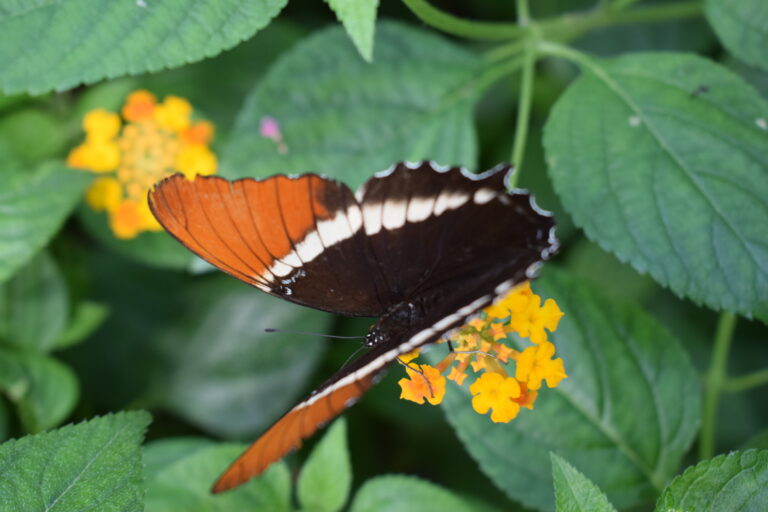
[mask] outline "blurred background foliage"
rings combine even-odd
[[[357,348],[356,342],[262,332],[266,326],[350,335],[364,333],[372,321],[337,317],[276,300],[206,266],[164,233],[145,233],[129,241],[115,239],[101,215],[88,209],[81,201],[89,177],[65,167],[66,154],[82,137],[82,116],[94,107],[118,111],[128,93],[140,89],[187,98],[201,117],[215,122],[219,173],[230,178],[312,170],[338,177],[354,187],[395,161],[427,158],[480,170],[510,159],[517,115],[518,75],[483,64],[493,45],[438,34],[416,18],[402,2],[381,2],[371,64],[359,56],[369,51],[362,36],[352,44],[327,4],[303,1],[261,3],[243,16],[278,16],[251,37],[245,23],[224,34],[214,56],[186,65],[175,47],[155,50],[158,58],[128,77],[107,67],[75,80],[76,62],[50,73],[48,82],[30,85],[21,64],[4,69],[0,87],[15,92],[0,96],[0,410],[0,441],[125,409],[149,409],[154,418],[148,431],[147,470],[172,486],[185,478],[185,467],[230,460],[242,446],[171,438],[197,437],[234,442],[253,440],[267,425],[338,368]],[[621,374],[595,385],[617,392],[616,406],[633,422],[655,420],[642,413],[675,410],[681,418],[658,435],[683,438],[647,447],[650,459],[669,457],[658,476],[661,486],[680,468],[698,460],[689,447],[699,423],[699,381],[708,371],[719,313],[680,297],[612,254],[621,250],[588,239],[569,213],[589,206],[564,206],[553,187],[542,140],[554,104],[579,72],[563,59],[547,58],[537,63],[530,126],[519,185],[532,190],[541,206],[555,212],[562,251],[535,290],[558,299],[567,317],[580,321],[555,336],[570,375],[564,395],[542,396],[543,407],[509,426],[519,438],[512,449],[537,445],[530,481],[507,471],[503,456],[477,452],[507,449],[488,420],[471,414],[468,395],[455,394],[445,410],[398,401],[400,372],[394,368],[346,417],[353,490],[378,474],[401,473],[422,477],[467,498],[506,510],[553,507],[548,450],[554,450],[585,472],[621,507],[654,500],[653,477],[626,476],[613,452],[607,453],[601,471],[578,446],[600,443],[565,402],[585,388],[579,369],[601,367],[596,351],[621,350],[622,333],[597,329],[620,318],[643,325],[643,349],[633,353],[641,366],[667,350],[674,352],[654,369],[674,365],[677,381],[640,399],[639,410],[620,402],[641,384]],[[765,55],[736,60],[701,14],[663,21],[594,28],[572,42],[574,47],[602,58],[643,51],[691,52],[722,64],[768,99]],[[737,449],[759,434],[753,445],[765,448],[768,395],[761,387],[725,394],[717,410],[716,453]],[[761,320],[738,319],[727,369],[732,376],[760,372],[768,363],[767,327]],[[515,2],[444,0],[439,8],[469,20],[515,20]],[[592,1],[536,0],[531,6],[535,20],[595,7]],[[265,114],[279,118],[288,147],[287,155],[276,152],[274,142],[259,135],[259,121]],[[150,488],[148,510],[175,510],[160,487]],[[571,112],[571,130],[590,124],[591,103]],[[542,432],[553,417],[564,418],[557,428],[574,430],[560,439]],[[282,465],[268,478],[280,490],[289,473]],[[298,468],[312,449],[288,456],[288,467]],[[47,66],[56,55],[31,57],[27,66]],[[562,177],[570,188],[586,178],[573,171]],[[255,502],[232,497],[232,511]],[[5,46],[0,52],[1,62],[14,50]],[[613,471],[628,480],[612,481]],[[361,496],[355,505],[368,511]],[[711,303],[703,294],[695,301]],[[634,477],[638,487],[626,489]]]

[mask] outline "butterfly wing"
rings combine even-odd
[[[345,185],[311,174],[294,177],[277,176],[263,180],[244,179],[231,182],[218,177],[199,177],[191,181],[178,174],[161,182],[149,193],[150,208],[163,226],[185,246],[220,269],[271,294],[303,305],[350,315],[383,316],[376,327],[385,335],[382,343],[335,374],[325,384],[275,423],[222,476],[213,490],[223,491],[256,476],[341,412],[370,388],[376,375],[402,353],[434,341],[445,332],[464,323],[472,315],[515,284],[533,276],[538,262],[556,250],[552,217],[537,209],[526,193],[506,191],[507,167],[473,176],[458,168],[439,168],[432,163],[400,164],[371,178],[354,196]]]
[[[379,316],[391,300],[378,267],[372,267],[365,255],[366,248],[360,209],[351,191],[344,184],[312,174],[290,177],[280,175],[262,180],[248,179],[229,181],[217,176],[198,177],[191,181],[178,173],[160,182],[149,193],[149,206],[160,224],[187,248],[216,267],[268,293],[305,306],[353,316]]]
[[[465,323],[467,319],[514,285],[532,277],[539,262],[549,257],[557,248],[551,215],[537,209],[526,192],[507,192],[506,183],[509,167],[502,167],[481,175],[469,175],[459,168],[441,169],[430,163],[412,165],[400,164],[370,179],[357,193],[365,237],[358,248],[379,272],[391,306],[376,326],[385,337],[383,342],[339,371],[324,384],[275,423],[238,458],[214,485],[214,493],[227,490],[261,473],[359,398],[372,384],[376,376],[401,354],[436,340],[444,333]]]
[[[397,291],[402,301],[436,298],[435,305],[428,308],[431,319],[437,320],[453,309],[487,294],[498,296],[515,284],[533,276],[541,260],[548,259],[557,248],[552,215],[538,208],[529,194],[522,190],[508,190],[507,184],[512,169],[508,166],[501,166],[482,174],[470,174],[458,167],[441,168],[430,162],[410,164],[401,163],[369,179],[356,194],[361,206],[365,234],[374,258],[381,267],[387,269],[388,286]],[[444,309],[436,305],[452,297],[458,302]]]

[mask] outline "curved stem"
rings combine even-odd
[[[516,4],[517,10],[517,24],[522,27],[527,26],[530,22],[531,18],[530,15],[530,11],[529,7],[528,0],[517,0]]]
[[[446,33],[467,38],[485,40],[502,40],[514,38],[522,33],[521,27],[514,23],[482,22],[462,19],[435,8],[425,0],[403,0],[406,6],[423,22]]]
[[[561,41],[573,40],[589,30],[609,26],[672,20],[700,16],[703,10],[703,6],[701,0],[696,0],[665,4],[654,5],[625,10],[604,9],[568,14],[555,18],[539,22],[540,29],[544,37]]]
[[[733,393],[745,391],[760,386],[768,385],[768,369],[764,369],[741,376],[727,379],[722,383],[722,391],[729,393]]]
[[[517,184],[520,175],[529,126],[532,97],[534,74],[536,58],[536,51],[534,43],[529,43],[524,51],[520,85],[520,91],[518,105],[518,112],[514,139],[511,160],[515,170],[514,174],[510,177],[509,186],[513,187]]]
[[[710,459],[714,455],[715,445],[716,414],[720,394],[725,380],[728,354],[737,318],[733,313],[723,312],[720,316],[715,337],[711,363],[706,376],[704,400],[702,418],[702,423],[699,440],[699,460]]]

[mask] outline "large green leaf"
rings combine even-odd
[[[286,465],[281,462],[274,464],[262,475],[231,491],[218,495],[211,494],[210,489],[215,480],[247,446],[236,444],[215,444],[209,441],[196,439],[167,439],[150,443],[145,448],[147,483],[146,512],[175,512],[181,510],[188,512],[222,512],[256,510],[263,510],[273,512],[290,511],[290,475]]]
[[[471,501],[454,494],[448,490],[418,478],[401,475],[388,475],[374,478],[366,482],[359,490],[354,499],[350,508],[350,512],[419,512],[427,510],[459,512],[490,512],[494,509],[483,504]]]
[[[189,100],[200,117],[210,120],[215,124],[216,132],[213,151],[218,151],[226,137],[249,92],[251,92],[258,79],[267,72],[272,62],[293,45],[304,35],[304,29],[296,25],[278,19],[247,41],[213,58],[170,70],[135,77],[134,81],[142,87],[148,89],[160,97],[170,94],[181,96]]]
[[[749,64],[768,70],[768,3],[763,0],[706,0],[705,11],[707,18],[726,48],[733,54]]]
[[[54,431],[10,441],[0,445],[0,510],[19,512],[37,512],[43,510],[51,512],[81,512],[87,510],[97,510],[101,512],[142,512],[143,505],[142,467],[140,445],[151,416],[144,412],[125,412],[106,416],[75,425],[69,425]]]
[[[616,512],[601,490],[584,475],[562,458],[552,453],[551,458],[555,492],[556,508],[557,512]]]
[[[360,54],[366,61],[371,62],[373,55],[373,48],[376,13],[379,1],[377,0],[326,0],[345,29]]]
[[[377,26],[374,63],[369,64],[360,59],[340,26],[327,29],[307,38],[281,57],[253,92],[241,113],[222,157],[222,173],[230,177],[265,176],[276,173],[316,171],[344,180],[353,187],[361,183],[372,173],[386,168],[398,160],[432,159],[444,164],[460,164],[475,168],[477,150],[472,118],[472,108],[482,86],[489,82],[485,75],[478,77],[480,62],[474,55],[435,35],[394,23],[382,23]],[[278,143],[261,135],[259,126],[267,116],[276,119],[287,151],[281,152]]]
[[[0,48],[1,90],[8,92],[28,91],[35,94],[54,89],[61,90],[107,78],[174,67],[215,55],[249,37],[266,25],[286,5],[286,0],[256,0],[244,3],[236,0],[207,0],[190,3],[182,0],[107,2],[95,2],[91,0],[68,0],[40,1],[34,4],[4,0],[0,5],[0,29],[4,43]]]
[[[553,182],[567,209],[589,237],[676,293],[712,307],[758,316],[768,315],[768,223],[755,221],[768,215],[768,104],[736,75],[706,60],[689,54],[633,54],[612,61],[596,62],[563,95],[553,109],[545,131],[545,145]]]
[[[160,335],[157,344],[161,359],[157,369],[158,377],[153,398],[200,427],[223,436],[250,436],[290,408],[305,385],[326,341],[306,336],[264,333],[266,327],[326,332],[331,316],[314,310],[290,304],[247,286],[228,276],[210,276],[191,292],[183,318],[178,318]]]
[[[78,398],[79,388],[75,374],[66,366],[52,358],[31,353],[27,353],[0,347],[0,390],[16,405],[24,428],[29,432],[36,432],[56,426],[72,412]]]
[[[654,499],[674,472],[696,433],[701,408],[697,375],[679,342],[661,325],[638,309],[604,297],[582,282],[549,266],[533,287],[540,296],[554,298],[565,314],[556,333],[552,337],[569,376],[555,390],[541,389],[534,411],[524,410],[508,424],[495,424],[473,411],[467,386],[447,391],[443,407],[465,447],[495,484],[513,498],[527,505],[546,510],[554,509],[550,452],[567,459],[603,490],[618,508]]]
[[[32,171],[21,170],[16,165],[5,158],[0,157],[0,237],[0,282],[4,281],[45,245],[52,238],[81,196],[92,177],[86,173],[71,170],[58,163],[45,164]]]
[[[74,307],[70,321],[66,328],[56,340],[56,348],[59,349],[71,346],[83,341],[97,329],[104,321],[109,314],[109,310],[104,304],[97,302],[84,300],[77,303]]]
[[[768,450],[748,450],[722,455],[702,462],[688,469],[670,484],[659,499],[656,510],[660,512],[674,512],[688,510],[703,512],[738,511],[745,512],[757,512],[764,511],[768,498]]]
[[[9,280],[0,285],[0,341],[6,344],[39,352],[47,352],[56,345],[67,324],[69,313],[69,299],[65,281],[56,263],[45,251],[39,253]]]
[[[333,423],[321,440],[315,447],[302,468],[297,485],[297,494],[299,502],[304,510],[316,512],[335,512],[342,509],[347,500],[352,482],[351,462],[347,445],[347,430],[344,418],[340,418]]]

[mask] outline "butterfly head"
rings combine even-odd
[[[386,336],[383,333],[379,327],[373,326],[366,335],[363,343],[367,347],[374,347],[382,343],[386,340]]]

